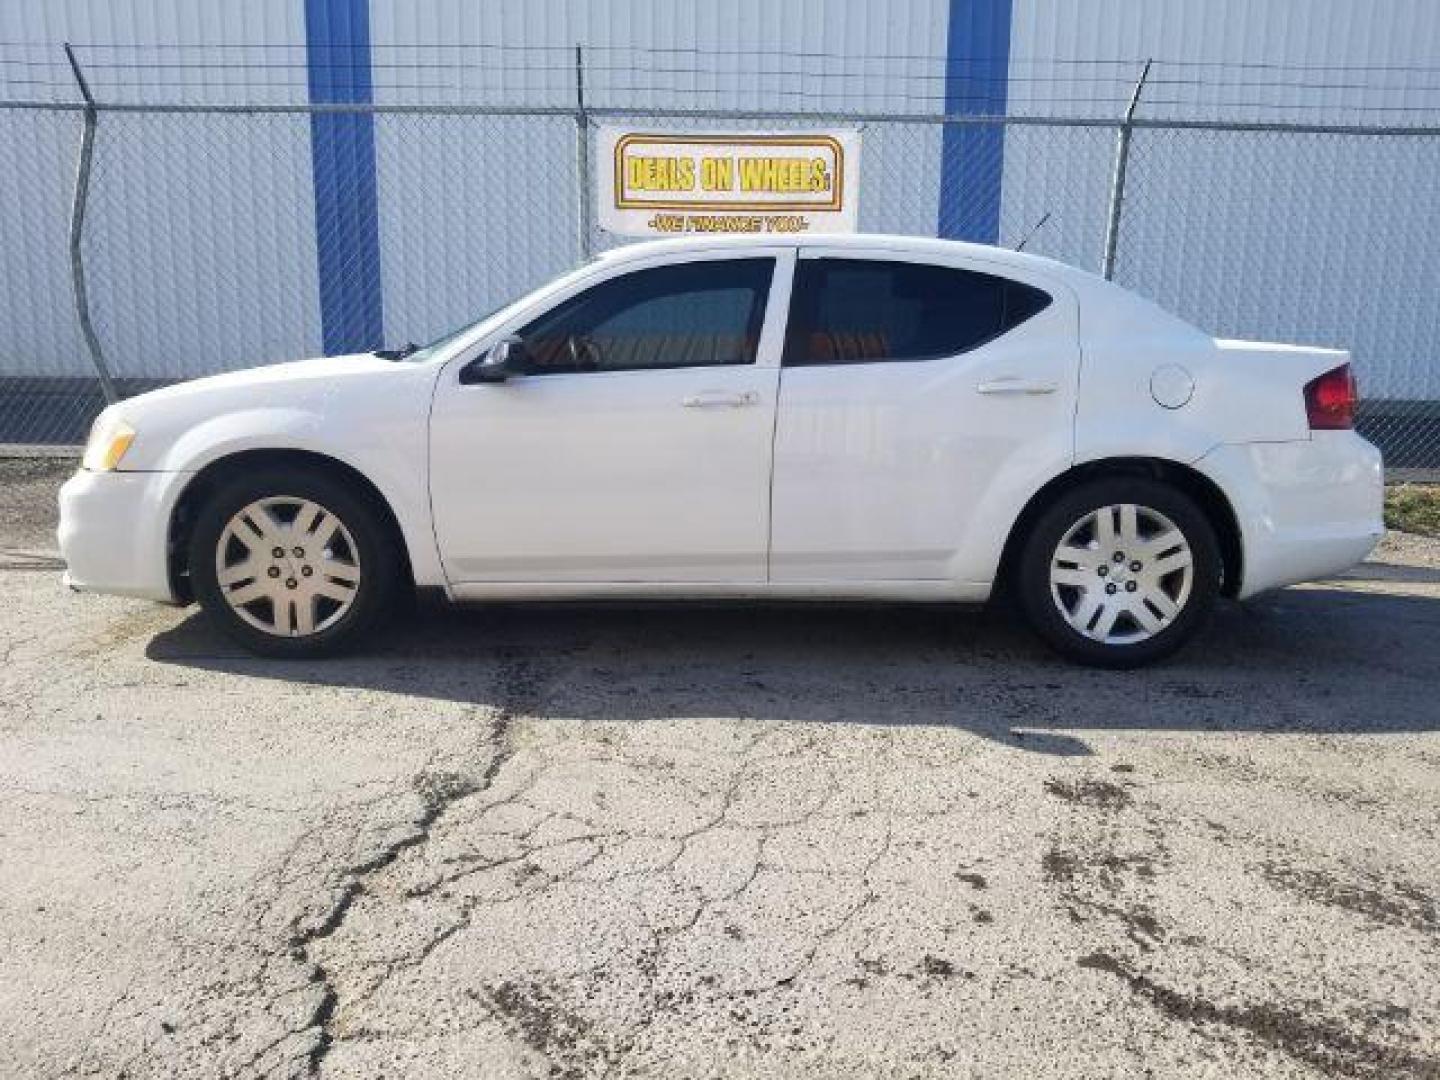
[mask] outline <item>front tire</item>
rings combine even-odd
[[[338,654],[357,646],[390,605],[398,579],[398,557],[383,519],[371,501],[344,484],[320,473],[269,470],[230,481],[211,497],[198,514],[189,549],[189,569],[196,597],[212,622],[252,653],[279,658],[305,658]]]
[[[1155,480],[1116,477],[1093,481],[1059,496],[1036,520],[1024,542],[1017,567],[1017,593],[1021,608],[1036,633],[1061,655],[1088,665],[1110,668],[1129,668],[1151,663],[1173,653],[1198,631],[1208,617],[1220,589],[1222,564],[1214,531],[1202,510],[1185,493]]]

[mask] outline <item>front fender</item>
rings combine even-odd
[[[151,467],[155,471],[179,473],[196,473],[219,460],[249,450],[302,450],[339,458],[330,445],[321,446],[317,435],[320,428],[320,418],[309,410],[292,407],[257,407],[226,413],[209,418],[189,428],[170,444],[164,453]]]
[[[183,433],[159,461],[157,470],[166,476],[161,495],[161,509],[168,522],[184,492],[199,472],[225,459],[252,451],[298,451],[333,460],[358,473],[371,483],[390,508],[400,528],[417,586],[446,588],[430,519],[423,423],[417,432],[378,432],[363,425],[352,431],[338,432],[318,414],[301,407],[267,406],[239,410],[206,419]]]

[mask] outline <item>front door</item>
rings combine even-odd
[[[496,335],[519,337],[520,373],[501,383],[463,384],[455,363],[441,376],[431,420],[431,489],[436,534],[447,575],[452,583],[515,582],[760,582],[766,577],[772,440],[784,311],[768,301],[788,290],[789,254],[764,248],[737,258],[702,254],[598,269],[542,312],[526,311]]]

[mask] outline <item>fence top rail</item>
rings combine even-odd
[[[1416,125],[1386,125],[1165,118],[1134,118],[1075,116],[953,114],[930,112],[658,108],[646,106],[588,106],[582,111],[574,105],[519,105],[376,103],[185,103],[97,102],[92,106],[80,101],[0,100],[0,110],[80,112],[92,107],[96,112],[148,114],[232,114],[245,115],[346,113],[524,117],[617,118],[712,121],[745,121],[792,123],[896,123],[924,125],[991,125],[1025,127],[1062,127],[1115,129],[1126,125],[1134,129],[1382,136],[1440,136],[1440,124]]]

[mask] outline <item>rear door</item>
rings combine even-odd
[[[1029,274],[977,260],[836,247],[804,249],[797,264],[783,364],[775,447],[770,575],[776,582],[819,581],[969,580],[976,571],[959,555],[971,530],[1008,529],[1010,518],[994,513],[996,488],[1071,453],[1079,353],[1074,295]]]

